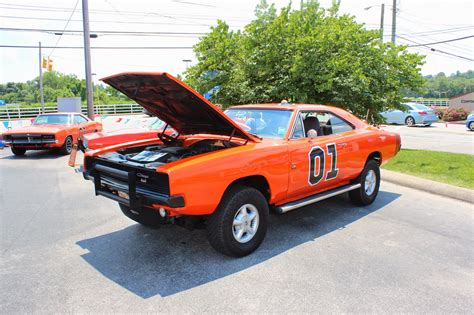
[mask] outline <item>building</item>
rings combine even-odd
[[[468,112],[474,111],[474,92],[469,92],[450,98],[449,103],[449,107],[452,108],[462,108]]]

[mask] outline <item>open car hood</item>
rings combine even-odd
[[[233,136],[252,141],[258,141],[258,138],[246,132],[214,105],[193,89],[167,73],[157,73],[134,72],[130,73],[123,73],[107,77],[100,80],[113,87],[141,105],[151,113],[172,127],[181,134],[213,134],[229,136]]]

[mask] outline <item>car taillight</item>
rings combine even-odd
[[[427,115],[427,112],[425,111],[419,111],[418,113],[421,115]]]

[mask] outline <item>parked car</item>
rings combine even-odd
[[[24,155],[27,150],[57,149],[63,154],[71,154],[73,141],[77,141],[78,135],[100,131],[102,130],[102,123],[91,120],[87,117],[79,113],[49,113],[38,115],[33,121],[31,125],[12,129],[7,131],[2,134],[5,144],[11,148],[14,155]]]
[[[466,120],[466,126],[470,131],[474,131],[474,112],[471,112],[468,116]]]
[[[287,103],[235,106],[223,112],[187,85],[167,73],[125,73],[108,77],[102,80],[129,97],[167,124],[157,137],[102,147],[84,154],[84,177],[94,183],[95,193],[118,202],[123,213],[140,224],[155,227],[166,222],[180,224],[189,228],[205,226],[210,244],[217,250],[229,256],[244,256],[254,251],[264,239],[268,225],[269,207],[281,214],[347,192],[354,203],[362,206],[371,204],[377,196],[380,182],[380,166],[396,155],[401,145],[399,135],[370,126],[344,110],[332,106]],[[166,133],[169,124],[177,132],[171,135]]]
[[[126,142],[145,139],[156,138],[159,131],[163,130],[164,124],[162,121],[156,118],[150,120],[150,122],[140,128],[131,128],[119,129],[112,131],[107,132],[103,131],[94,133],[86,134],[82,136],[82,143],[85,149],[93,150],[101,147],[108,146],[121,143]]]
[[[438,121],[438,118],[434,110],[424,105],[415,103],[406,103],[402,104],[403,110],[395,109],[385,111],[380,114],[386,119],[387,124],[404,124],[408,126],[422,125],[429,126],[433,123]]]

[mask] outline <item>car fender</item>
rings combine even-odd
[[[287,147],[283,145],[277,146],[266,146],[253,143],[213,152],[167,164],[165,168],[157,170],[168,172],[172,196],[179,195],[184,197],[186,206],[182,209],[175,209],[179,214],[206,215],[214,212],[225,192],[231,184],[240,179],[251,176],[262,176],[268,183],[270,192],[269,199],[270,204],[286,197],[288,186],[288,172],[289,164]]]

